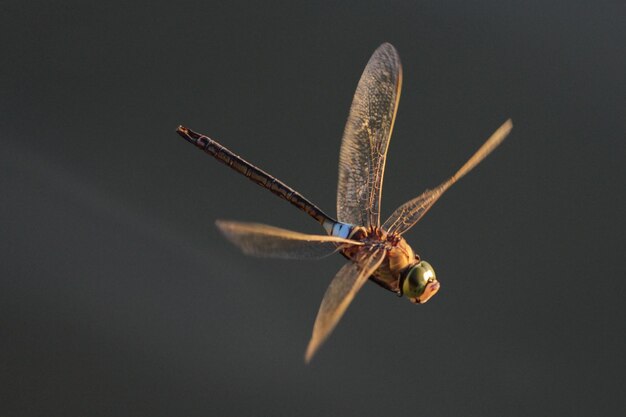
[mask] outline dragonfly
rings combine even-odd
[[[385,222],[380,222],[380,206],[387,151],[398,107],[402,81],[402,68],[398,53],[391,44],[386,43],[377,48],[369,60],[358,83],[344,131],[339,156],[339,169],[337,193],[337,219],[328,215],[301,194],[280,180],[245,160],[211,138],[183,126],[177,127],[177,133],[186,140],[239,173],[305,212],[323,227],[325,234],[306,234],[262,224],[217,220],[216,225],[226,238],[248,255],[287,259],[319,259],[338,252],[349,260],[337,273],[330,283],[322,299],[305,355],[305,362],[308,363],[335,328],[355,296],[368,280],[417,304],[424,304],[440,290],[440,284],[432,266],[413,251],[403,236],[421,219],[446,190],[475,167],[503,141],[512,129],[512,123],[510,119],[500,126],[459,170],[444,182],[399,206]]]

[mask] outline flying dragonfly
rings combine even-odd
[[[325,293],[314,324],[311,338],[305,353],[305,362],[309,362],[318,349],[329,336],[364,283],[369,280],[398,295],[405,296],[413,303],[424,304],[439,291],[440,285],[432,266],[415,253],[403,237],[424,215],[446,190],[475,167],[503,141],[512,128],[512,120],[507,120],[454,175],[433,189],[428,190],[398,207],[383,224],[380,220],[381,193],[388,147],[398,106],[402,81],[402,69],[397,51],[391,44],[385,43],[376,49],[366,66],[357,87],[344,131],[339,157],[339,173],[337,193],[337,219],[332,218],[298,192],[278,179],[243,159],[212,139],[182,126],[178,126],[177,133],[189,142],[254,182],[289,202],[319,222],[327,235],[311,235],[260,224],[217,220],[216,225],[226,237],[248,255],[289,259],[318,259],[338,252],[349,260],[336,274]]]

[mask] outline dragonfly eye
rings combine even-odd
[[[413,266],[407,271],[405,279],[403,283],[403,291],[404,295],[418,303],[424,303],[434,295],[439,289],[440,285],[436,278],[434,270],[430,264],[424,261],[421,261]]]

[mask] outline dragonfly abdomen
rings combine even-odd
[[[218,160],[274,194],[286,200],[315,219],[326,228],[326,224],[333,224],[335,221],[302,195],[278,179],[250,163],[234,153],[216,141],[206,136],[195,132],[183,126],[178,126],[177,133],[182,137]]]

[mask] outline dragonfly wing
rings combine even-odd
[[[338,188],[337,193],[337,214],[339,222],[367,226],[379,226],[380,222],[379,212],[383,178],[387,151],[393,127],[400,95],[402,73],[400,60],[396,50],[392,45],[385,43],[376,50],[370,59],[359,81],[353,100],[343,136],[340,152]]]
[[[467,162],[449,179],[434,189],[425,191],[423,194],[407,202],[394,211],[387,221],[383,224],[383,228],[390,233],[402,234],[407,231],[417,223],[447,189],[470,171],[477,165],[499,145],[507,136],[512,128],[512,121],[509,119],[500,127],[491,136]]]
[[[236,222],[219,220],[215,222],[219,229],[230,241],[241,249],[246,254],[261,257],[268,257],[288,259],[319,259],[330,255],[344,247],[363,244],[357,241],[330,236],[314,235],[305,234],[261,224]]]
[[[324,296],[315,321],[311,339],[307,348],[304,360],[308,363],[321,345],[329,336],[343,315],[351,301],[367,280],[372,274],[381,264],[387,252],[383,249],[372,251],[367,251],[362,255],[362,259],[345,265],[341,268],[330,284]]]

